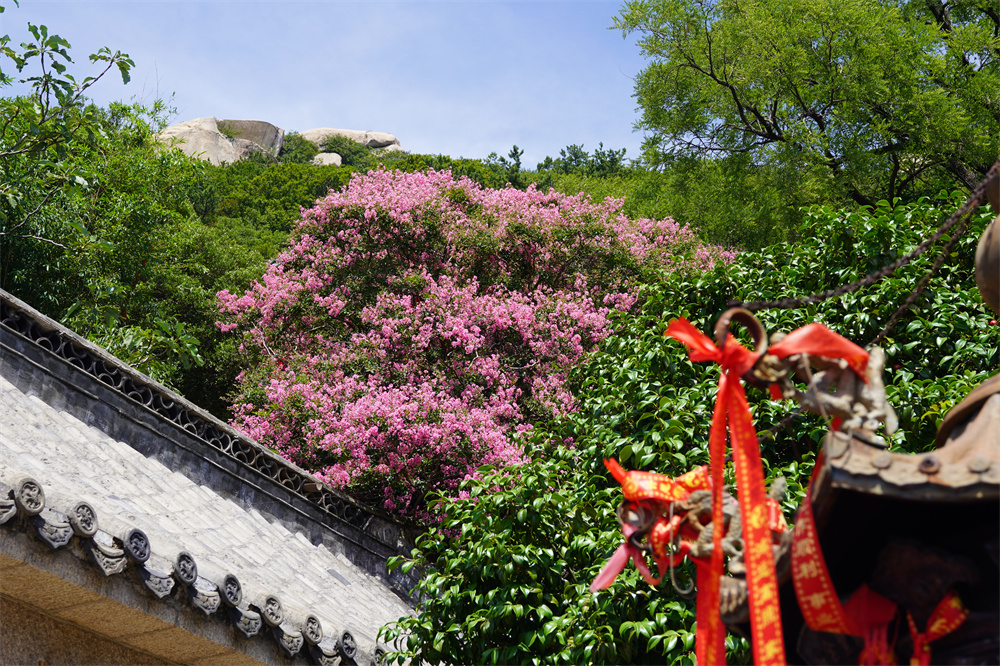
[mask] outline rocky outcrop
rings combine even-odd
[[[313,160],[313,164],[318,165],[334,165],[338,167],[342,165],[342,156],[336,153],[318,153]]]
[[[276,155],[280,149],[284,134],[284,130],[262,121],[219,120],[214,117],[205,117],[179,123],[166,128],[158,134],[161,143],[177,147],[186,154],[207,160],[216,165],[235,162],[245,158],[253,152],[264,151]],[[220,124],[225,132],[220,130]]]
[[[218,121],[218,125],[228,134],[234,135],[235,138],[251,141],[273,155],[277,155],[282,146],[285,131],[268,122],[255,120],[239,120],[225,119]]]
[[[286,131],[265,121],[250,120],[218,119],[214,117],[205,117],[179,123],[166,128],[159,133],[159,140],[165,145],[178,147],[185,154],[205,159],[216,165],[235,162],[245,158],[254,152],[264,152],[277,156],[281,149]],[[324,141],[333,136],[342,136],[372,149],[391,151],[403,151],[399,140],[390,133],[329,128],[317,128],[301,132],[301,136],[321,148]],[[327,152],[316,156],[314,164],[341,166],[342,162],[340,154]]]
[[[402,150],[399,140],[392,134],[381,132],[365,131],[329,128],[316,128],[301,132],[300,135],[304,138],[319,146],[327,139],[333,136],[342,136],[372,149]]]

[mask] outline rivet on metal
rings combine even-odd
[[[978,455],[971,458],[968,463],[968,468],[970,472],[977,473],[985,473],[991,468],[991,462],[988,458]]]
[[[878,469],[886,469],[892,465],[892,455],[885,451],[881,451],[872,459],[871,464]]]
[[[921,460],[918,466],[918,470],[923,473],[928,475],[937,473],[940,468],[940,463],[936,456],[931,453]]]

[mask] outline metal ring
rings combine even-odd
[[[755,353],[762,357],[768,350],[768,338],[762,324],[750,311],[743,308],[731,308],[722,314],[715,326],[715,338],[717,346],[721,349],[725,345],[732,322],[743,324],[753,338],[755,346]]]

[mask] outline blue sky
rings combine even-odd
[[[581,144],[590,152],[602,141],[606,148],[627,148],[626,157],[638,157],[641,135],[632,130],[637,116],[632,80],[645,64],[633,39],[609,28],[622,3],[597,1],[365,1],[314,0],[310,2],[192,1],[131,0],[118,2],[22,0],[20,8],[1,0],[8,10],[0,16],[0,34],[9,34],[15,43],[27,39],[26,23],[44,24],[71,43],[78,77],[94,74],[85,56],[103,46],[129,53],[137,65],[127,87],[110,75],[91,90],[94,101],[172,98],[177,111],[171,123],[203,116],[266,120],[288,130],[328,127],[393,132],[407,151],[484,159],[491,151],[505,156],[514,143],[524,150],[523,164],[529,168],[570,144]]]

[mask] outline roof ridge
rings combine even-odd
[[[0,288],[0,326],[8,329],[81,370],[118,393],[186,431],[214,448],[273,481],[337,519],[363,531],[374,517],[396,523],[391,517],[362,504],[327,485],[310,473],[278,455],[143,373]]]

